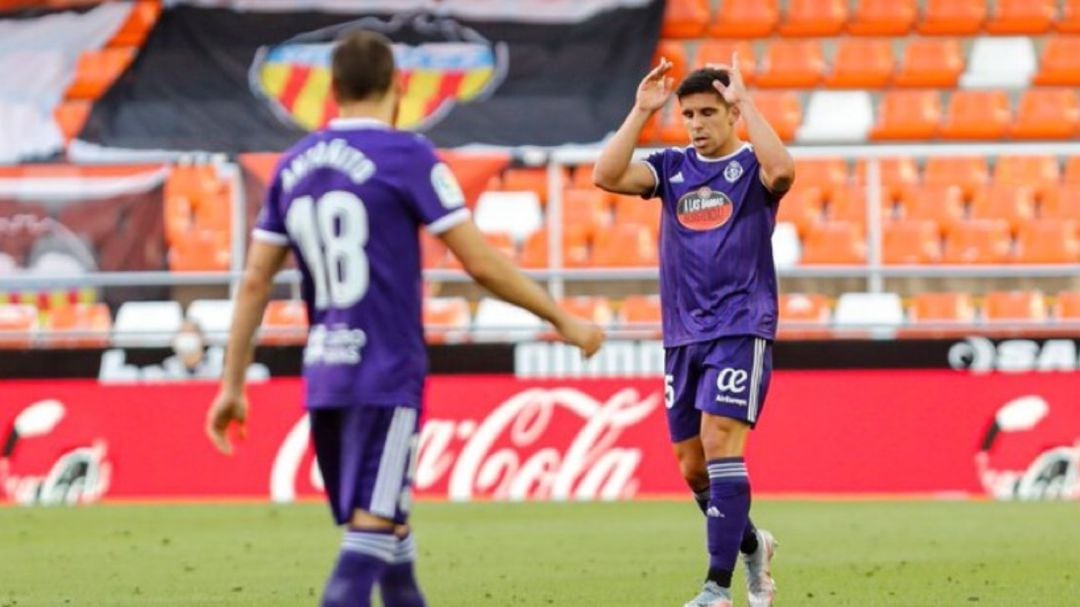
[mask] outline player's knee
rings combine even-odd
[[[736,457],[741,456],[743,451],[748,427],[745,423],[738,420],[716,416],[705,416],[702,426],[701,439],[704,451],[710,459],[721,457]]]
[[[689,488],[693,491],[700,491],[709,486],[709,480],[707,472],[703,462],[688,462],[680,461],[679,466],[683,477]]]
[[[349,528],[357,530],[396,532],[397,526],[393,521],[373,514],[364,510],[356,509],[353,513],[349,523]]]

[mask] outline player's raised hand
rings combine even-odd
[[[737,52],[733,52],[730,66],[726,64],[709,64],[708,67],[722,70],[728,73],[729,77],[729,84],[725,86],[720,80],[713,80],[713,85],[725,100],[728,104],[735,105],[749,98],[739,67],[739,60]]]
[[[579,348],[585,358],[589,358],[597,352],[605,340],[605,335],[602,329],[597,325],[581,321],[567,315],[555,327],[563,340]]]
[[[207,435],[215,447],[223,454],[232,455],[232,445],[228,436],[229,427],[235,424],[241,437],[245,435],[246,431],[247,403],[243,393],[233,393],[222,389],[216,397],[207,413],[206,428]]]
[[[662,109],[672,95],[673,89],[673,78],[667,75],[674,65],[670,61],[662,57],[658,65],[650,71],[640,83],[636,95],[636,106],[643,111],[654,112]]]

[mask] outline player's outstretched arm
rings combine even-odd
[[[728,71],[731,83],[726,87],[718,80],[712,83],[727,102],[739,108],[742,118],[746,123],[748,137],[761,167],[762,181],[769,190],[779,194],[787,191],[795,180],[795,167],[793,159],[774,130],[757,109],[746,89],[740,72],[737,52],[733,53],[731,65],[710,66]]]
[[[645,125],[655,112],[661,110],[672,95],[672,78],[667,75],[673,64],[662,57],[660,62],[639,84],[634,107],[615,134],[604,147],[593,169],[593,184],[605,190],[623,194],[640,195],[652,192],[656,186],[653,172],[643,163],[631,162],[636,144]]]
[[[553,325],[563,340],[578,347],[586,357],[592,356],[601,346],[604,340],[604,333],[598,326],[578,320],[560,309],[545,290],[522,274],[509,259],[488,245],[473,222],[465,221],[441,234],[442,239],[461,262],[466,272],[480,284],[502,299],[530,311]]]
[[[288,251],[286,247],[255,241],[250,250],[246,268],[235,298],[234,309],[226,353],[223,375],[218,393],[207,414],[206,432],[214,446],[223,453],[230,454],[232,449],[227,433],[229,426],[236,422],[242,430],[246,417],[247,404],[243,392],[246,371],[252,356],[254,334],[260,323],[271,293],[273,278],[282,266]]]

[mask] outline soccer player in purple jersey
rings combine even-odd
[[[245,273],[237,295],[222,385],[206,419],[208,436],[223,453],[231,453],[228,427],[245,422],[247,405],[242,388],[253,337],[268,301],[273,279],[290,249],[296,254],[311,326],[303,356],[307,403],[315,451],[335,521],[347,527],[337,563],[326,586],[321,603],[325,607],[369,606],[374,586],[379,585],[383,607],[420,607],[425,604],[413,572],[415,549],[408,525],[411,476],[427,362],[421,318],[421,267],[417,232],[422,226],[442,239],[476,281],[503,299],[527,309],[552,323],[562,338],[590,357],[601,345],[604,333],[596,326],[575,320],[559,309],[543,289],[516,270],[510,261],[488,246],[470,218],[461,189],[426,138],[391,128],[402,90],[389,41],[371,32],[354,32],[336,44],[332,57],[332,88],[342,117],[297,144],[282,157],[254,232]]]
[[[731,66],[711,66],[691,72],[674,92],[692,145],[659,151],[638,162],[631,161],[635,143],[647,121],[672,95],[671,63],[663,59],[640,83],[634,108],[602,153],[594,168],[594,184],[608,191],[662,199],[660,285],[665,358],[668,429],[681,470],[706,517],[709,567],[703,590],[686,607],[731,607],[731,576],[739,553],[743,552],[751,607],[772,606],[775,589],[769,566],[776,542],[768,532],[756,529],[750,521],[750,485],[743,457],[749,430],[759,421],[771,374],[771,355],[777,320],[777,283],[770,240],[779,201],[794,181],[794,162],[771,127],[762,117],[747,94],[734,57]],[[750,142],[740,141],[733,127],[740,117],[745,121]]]

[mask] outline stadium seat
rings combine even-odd
[[[661,34],[665,38],[681,38],[694,39],[702,37],[708,24],[710,15],[708,0],[668,0],[665,5]]]
[[[811,227],[803,246],[802,265],[853,265],[866,263],[866,244],[861,228],[850,222],[835,221],[816,224]]]
[[[874,89],[885,87],[892,78],[895,68],[895,62],[891,43],[887,40],[851,38],[842,38],[837,43],[831,72],[825,81],[826,86],[833,88]]]
[[[874,122],[872,104],[870,94],[865,91],[816,91],[811,94],[803,124],[797,129],[796,138],[800,143],[857,143],[866,141]]]
[[[650,336],[659,336],[662,319],[661,306],[659,296],[655,295],[636,295],[626,297],[620,306],[618,314],[621,327],[627,330],[647,330]]]
[[[848,24],[848,33],[860,36],[904,36],[910,32],[918,14],[918,5],[917,0],[859,0],[852,19]]]
[[[797,266],[801,258],[801,245],[798,234],[798,230],[794,223],[787,222],[781,222],[776,225],[771,238],[774,262],[777,268],[791,268]]]
[[[726,0],[721,3],[720,8],[708,29],[709,36],[717,38],[758,38],[768,36],[775,28],[779,19],[779,13],[778,0]]]
[[[688,73],[689,63],[686,43],[680,40],[662,40],[658,44],[654,56],[653,65],[657,65],[661,57],[665,58],[671,62],[672,66],[667,75],[673,79],[675,87],[685,78]]]
[[[268,304],[261,323],[262,332],[260,338],[260,343],[268,345],[296,345],[305,343],[307,336],[308,321],[306,304],[300,300],[272,300]]]
[[[94,51],[87,51],[80,55],[77,62],[75,74],[65,96],[73,100],[97,100],[128,67],[134,59],[136,52],[134,48],[105,48]]]
[[[463,297],[426,297],[423,301],[422,315],[426,341],[433,344],[452,343],[460,343],[466,339],[471,321],[471,316],[468,301]]]
[[[10,276],[18,272],[19,269],[18,264],[12,256],[4,252],[0,252],[0,277]]]
[[[1010,247],[1009,226],[1006,221],[995,219],[962,221],[947,227],[947,233],[943,261],[948,264],[1000,264],[1010,262]]]
[[[119,307],[113,326],[112,344],[118,347],[161,347],[169,345],[181,326],[183,317],[181,306],[177,301],[127,301]]]
[[[927,88],[954,88],[964,67],[964,61],[959,41],[955,39],[912,38],[905,45],[901,69],[892,82],[897,86]]]
[[[1041,197],[1047,191],[1057,187],[1061,179],[1061,171],[1057,157],[1046,155],[1039,156],[1002,156],[997,158],[993,173],[993,180],[996,185],[1017,186],[1029,186],[1035,191],[1036,195]]]
[[[790,223],[796,227],[799,234],[805,236],[814,224],[822,219],[822,214],[828,195],[831,195],[831,190],[827,191],[821,186],[804,183],[797,169],[796,173],[797,177],[791,190],[786,194],[779,207],[776,219],[777,223]]]
[[[1077,136],[1080,125],[1080,100],[1075,91],[1068,89],[1036,89],[1025,90],[1019,101],[1015,119],[1008,133],[1014,139],[1036,140],[1057,139],[1072,139]]]
[[[1080,36],[1051,36],[1047,40],[1043,50],[1039,64],[1040,68],[1034,79],[1034,84],[1045,86],[1080,86]]]
[[[78,136],[89,117],[92,106],[91,102],[84,100],[72,100],[59,103],[53,113],[56,122],[65,142],[69,142]]]
[[[807,187],[814,186],[822,188],[827,196],[835,189],[849,185],[849,173],[846,159],[838,158],[814,159],[795,159],[797,182],[800,186]]]
[[[620,195],[616,202],[614,212],[614,225],[639,225],[648,228],[655,238],[659,234],[661,217],[661,203],[657,200],[644,200],[640,197]]]
[[[1010,104],[1008,96],[1004,91],[957,91],[952,94],[949,102],[946,119],[941,129],[941,136],[946,139],[965,140],[996,140],[1004,138],[1008,131],[1011,120]]]
[[[820,339],[830,335],[827,329],[830,319],[829,299],[825,296],[820,294],[784,293],[779,296],[778,307],[778,317],[779,322],[778,335],[780,339]]]
[[[1062,11],[1061,16],[1057,21],[1055,25],[1056,31],[1071,34],[1080,33],[1080,0],[1065,0],[1062,4]]]
[[[511,236],[504,233],[485,233],[484,238],[488,245],[512,261],[516,261],[518,257],[517,249]],[[450,255],[445,265],[446,269],[457,270],[463,270],[462,262],[455,255]]]
[[[1048,32],[1056,16],[1056,0],[997,0],[995,10],[990,20],[986,25],[986,29],[989,33],[998,35],[1007,34],[1043,34]]]
[[[920,293],[914,296],[908,308],[908,317],[911,322],[916,323],[974,323],[976,315],[976,310],[971,294],[962,292],[935,292],[931,293]]]
[[[563,234],[562,253],[562,267],[569,268],[579,268],[588,267],[590,258],[589,249],[589,239],[584,228],[575,226],[568,226]],[[525,243],[522,250],[521,264],[525,269],[544,269],[549,267],[548,233],[546,229],[533,234]]]
[[[1062,292],[1057,295],[1054,311],[1055,317],[1060,320],[1067,321],[1080,321],[1080,291],[1074,291],[1072,292]]]
[[[740,40],[707,39],[702,41],[698,47],[694,64],[694,68],[701,68],[708,64],[730,64],[733,53],[738,53],[740,71],[745,84],[752,84],[756,77],[756,55],[753,47],[748,41]]]
[[[942,251],[940,236],[941,227],[932,220],[902,220],[887,222],[883,227],[882,261],[886,264],[933,264],[941,261]]]
[[[161,1],[155,0],[139,0],[133,3],[128,18],[121,27],[108,42],[109,47],[141,47],[160,16],[162,11]]]
[[[918,170],[914,159],[910,156],[901,158],[887,158],[879,159],[879,170],[883,193],[890,201],[899,201],[905,191],[916,186],[919,180]],[[868,161],[860,158],[856,163],[853,184],[858,185],[865,185]],[[797,179],[802,176],[797,173]]]
[[[473,326],[476,331],[475,340],[484,342],[495,341],[525,341],[533,339],[542,331],[544,324],[540,318],[524,309],[501,300],[485,297],[479,301],[474,319]]]
[[[976,39],[971,49],[967,68],[960,78],[959,83],[962,88],[1027,88],[1037,69],[1035,48],[1031,38],[1023,36],[1016,37],[981,37]]]
[[[486,191],[480,195],[475,212],[475,222],[480,231],[489,234],[499,233],[509,235],[516,242],[521,242],[543,227],[544,220],[540,200],[534,191]]]
[[[70,305],[51,308],[45,318],[43,327],[47,345],[51,347],[96,348],[103,348],[107,346],[112,322],[108,306],[102,303],[92,304],[77,303]]]
[[[499,191],[510,192],[531,192],[536,195],[541,206],[546,205],[548,198],[548,179],[546,169],[542,168],[515,168],[506,170],[503,175],[499,187]]]
[[[864,229],[867,224],[867,198],[866,185],[850,185],[833,191],[828,201],[826,217],[830,221],[850,222]],[[891,216],[893,204],[887,196],[884,196],[878,209],[883,220]]]
[[[778,31],[781,36],[787,37],[808,36],[823,37],[836,36],[842,31],[848,16],[847,0],[788,0],[784,17]]]
[[[933,139],[939,134],[942,117],[942,109],[939,91],[934,90],[891,90],[883,95],[878,111],[877,121],[869,134],[869,139],[877,141],[902,140],[922,140]]]
[[[821,45],[818,41],[777,39],[769,44],[755,79],[756,86],[764,88],[813,88],[822,80],[825,67],[825,61]]]
[[[1080,239],[1078,239],[1076,220],[1041,219],[1025,222],[1018,229],[1016,258],[1018,262],[1036,264],[1059,264],[1064,263],[1073,264],[1080,263]]]
[[[1007,222],[1011,231],[1015,232],[1018,226],[1034,217],[1035,211],[1035,192],[1031,186],[995,185],[984,188],[973,197],[969,209],[969,216],[973,219],[999,219]]]
[[[608,225],[607,201],[608,197],[606,193],[596,188],[589,189],[568,189],[563,192],[563,201],[562,218],[564,230],[572,226],[577,226],[584,230],[586,237],[590,240],[602,229]],[[638,198],[638,202],[646,205],[659,203],[642,200]]]
[[[987,294],[983,304],[983,316],[985,321],[989,323],[1004,322],[1044,321],[1047,317],[1046,301],[1042,293],[1038,291],[995,291]]]
[[[948,185],[930,184],[910,188],[903,191],[900,201],[901,217],[910,220],[931,220],[940,226],[946,231],[956,224],[964,220],[965,216],[965,207],[963,191],[958,185]]]
[[[904,321],[904,316],[901,298],[897,293],[876,293],[850,292],[843,294],[838,298],[833,318],[834,325],[840,334],[850,334],[851,330],[859,332],[870,330],[872,335],[881,336],[890,336]]]
[[[47,251],[33,258],[27,269],[27,273],[42,276],[46,275],[61,276],[73,276],[85,274],[89,269],[86,265],[89,261],[83,262],[68,252],[60,251]]]
[[[0,304],[0,348],[9,349],[29,349],[32,345],[38,328],[38,312],[36,307],[25,304]]]
[[[961,187],[965,197],[973,197],[978,190],[989,182],[989,171],[986,158],[979,156],[968,157],[933,157],[928,159],[925,166],[923,180],[926,185],[957,185]]]
[[[233,311],[233,301],[226,299],[215,300],[205,299],[196,299],[189,304],[186,315],[187,319],[195,323],[201,328],[208,343],[219,345],[224,345],[227,341],[229,329],[232,323]]]
[[[430,235],[426,230],[422,230],[419,235],[419,240],[421,257],[422,269],[426,270],[442,268],[446,264],[448,255],[448,250],[444,243],[437,237]]]
[[[613,322],[613,314],[611,304],[608,298],[603,296],[577,296],[563,298],[557,301],[559,307],[574,317],[591,322],[604,327],[612,326]]]
[[[615,224],[611,228],[600,233],[595,240],[591,266],[605,268],[654,267],[658,264],[656,235],[647,227],[635,224]]]
[[[1063,176],[1063,182],[1066,184],[1080,184],[1080,155],[1075,156],[1070,156],[1066,158],[1065,168]]]
[[[1044,194],[1039,203],[1038,212],[1039,217],[1045,219],[1075,219],[1080,218],[1080,184],[1068,183],[1048,190]]]
[[[926,0],[923,9],[923,15],[916,28],[919,33],[927,35],[969,35],[977,33],[981,28],[987,16],[987,3],[983,0]]]
[[[680,113],[678,103],[672,102],[668,108],[666,108],[658,124],[658,139],[660,143],[667,146],[680,147],[686,146],[690,143],[687,131]]]
[[[230,258],[229,236],[216,231],[204,231],[194,230],[189,232],[173,244],[168,255],[169,266],[172,271],[181,272],[212,271],[228,271]]]
[[[751,94],[759,111],[774,129],[783,141],[788,142],[793,141],[797,127],[802,123],[803,116],[801,104],[798,95],[792,91],[756,91]],[[747,140],[745,121],[740,120],[737,124],[737,131],[740,138]]]

